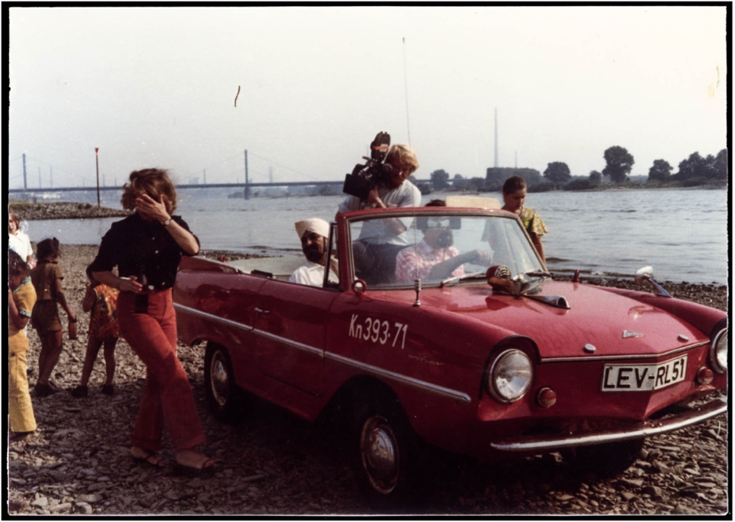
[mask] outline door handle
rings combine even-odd
[[[255,307],[255,311],[258,313],[267,314],[269,313],[269,310],[258,308],[260,307]]]

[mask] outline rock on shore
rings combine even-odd
[[[203,347],[179,346],[179,355],[191,382],[208,441],[205,451],[217,460],[221,468],[211,476],[189,477],[177,474],[170,466],[160,470],[133,461],[129,455],[129,439],[144,385],[145,368],[123,340],[118,341],[114,397],[99,393],[104,377],[104,362],[100,352],[90,383],[88,398],[76,400],[65,390],[46,398],[32,398],[39,429],[27,442],[15,443],[9,448],[8,510],[13,515],[62,515],[66,514],[129,515],[377,515],[363,503],[356,489],[339,439],[269,404],[254,400],[241,424],[231,427],[217,422],[205,407],[203,385]],[[462,459],[451,459],[434,477],[436,494],[410,512],[421,515],[659,515],[663,514],[704,515],[725,514],[728,509],[727,419],[717,418],[702,425],[647,440],[640,459],[625,473],[609,480],[577,472],[554,454],[489,465]],[[68,391],[78,384],[87,340],[86,321],[81,307],[86,281],[84,270],[94,257],[97,247],[63,245],[60,263],[65,275],[64,286],[68,301],[80,317],[78,340],[64,340],[64,350],[51,381]],[[726,310],[728,290],[724,286],[666,285],[672,294]],[[36,366],[40,345],[35,331],[30,331],[29,365]],[[168,443],[163,455],[174,458]],[[31,386],[37,374],[30,375]]]

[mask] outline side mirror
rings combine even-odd
[[[671,295],[659,284],[654,280],[654,274],[652,266],[646,266],[637,271],[634,278],[634,282],[639,285],[644,285],[646,282],[654,288],[654,294],[658,296],[667,297],[671,297]]]
[[[361,279],[355,279],[352,284],[352,289],[355,294],[360,295],[364,293],[367,289],[367,285],[365,281]]]

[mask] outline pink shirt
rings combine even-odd
[[[396,259],[396,282],[410,282],[417,278],[424,280],[428,279],[432,268],[436,265],[441,262],[459,255],[459,251],[453,246],[434,250],[423,240],[415,246],[406,248],[400,251]],[[452,272],[452,276],[461,276],[465,274],[465,269],[461,266]]]

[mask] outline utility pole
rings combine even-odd
[[[99,171],[98,152],[99,148],[95,148],[96,166],[97,189],[97,193],[98,209],[101,205],[100,204],[100,200],[99,179]]]
[[[245,201],[250,199],[249,183],[248,164],[248,152],[245,148],[244,153],[245,180],[244,197]]]
[[[24,201],[26,200],[27,182],[26,161],[26,155],[24,152],[23,157],[23,172],[24,190],[23,197]]]
[[[498,135],[497,114],[497,108],[495,108],[495,141],[494,162],[494,167],[498,169]]]

